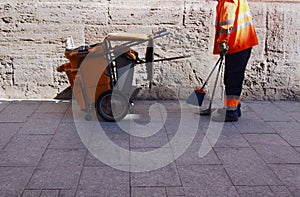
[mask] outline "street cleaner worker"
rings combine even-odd
[[[258,42],[247,0],[219,0],[216,9],[215,40],[213,53],[225,56],[225,62],[224,83],[225,87],[224,110],[219,109],[212,117],[212,120],[220,122],[231,122],[238,121],[238,117],[241,117],[240,104],[240,99],[246,66],[250,57],[252,47],[259,44]]]

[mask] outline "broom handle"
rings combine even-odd
[[[223,61],[223,56],[220,56],[220,57],[213,68],[209,75],[205,81],[202,87],[200,88],[202,89],[206,86],[208,82],[214,71],[218,65],[221,60]]]
[[[215,81],[215,82],[212,94],[209,105],[209,108],[207,109],[211,109],[213,100],[214,99],[215,91],[219,76],[222,66],[223,58],[223,56],[221,56],[218,62],[221,61],[219,65],[219,67]]]

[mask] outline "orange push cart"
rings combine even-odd
[[[151,89],[153,73],[153,62],[157,61],[172,60],[187,57],[184,56],[154,60],[153,49],[153,40],[160,37],[170,34],[167,30],[161,30],[152,35],[124,33],[111,33],[106,36],[103,42],[92,45],[86,45],[75,48],[66,47],[65,55],[69,62],[62,65],[57,68],[58,72],[65,72],[71,85],[74,96],[81,110],[86,112],[85,119],[90,121],[91,117],[90,112],[94,106],[97,114],[106,121],[117,121],[123,119],[128,113],[129,108],[133,98],[137,94],[139,89],[137,89],[132,86],[134,66],[138,64],[146,63],[147,75]],[[140,59],[137,52],[130,48],[141,43],[148,43],[145,55],[145,60]],[[113,47],[113,42],[117,43]]]

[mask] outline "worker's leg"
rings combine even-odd
[[[225,60],[225,71],[224,76],[225,94],[225,98],[224,103],[225,107],[229,110],[235,110],[238,106],[239,101],[240,103],[240,95],[241,95],[244,78],[245,69],[251,54],[251,48],[240,52],[226,55]]]
[[[213,117],[213,120],[218,121],[237,121],[239,116],[241,115],[240,110],[240,95],[241,95],[244,78],[245,69],[251,54],[251,48],[237,53],[229,54],[225,55],[225,69],[224,76],[225,94],[224,105],[226,110],[219,114]]]

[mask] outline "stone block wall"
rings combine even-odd
[[[140,98],[159,98],[163,99],[178,98],[184,98],[191,92],[193,88],[202,84],[218,57],[212,55],[214,28],[214,13],[216,2],[210,1],[182,0],[153,0],[149,1],[139,0],[29,0],[18,0],[14,1],[2,0],[0,4],[0,98],[54,98],[70,85],[65,73],[58,73],[55,68],[68,61],[64,56],[65,45],[64,41],[67,36],[72,36],[76,45],[90,44],[101,42],[107,33],[112,32],[152,33],[163,27],[172,33],[169,36],[155,40],[155,54],[157,58],[185,55],[191,55],[190,58],[175,61],[155,63],[154,78],[155,87],[149,92],[144,66],[140,65],[135,70],[134,84],[143,88]],[[254,0],[249,2],[258,36],[260,45],[255,47],[247,69],[243,95],[243,99],[269,99],[274,100],[285,99],[300,100],[300,37],[299,32],[300,26],[299,1],[272,2]],[[145,45],[133,47],[143,58],[145,50]],[[222,82],[218,89],[218,94],[222,96]],[[208,88],[212,86],[211,81]]]

